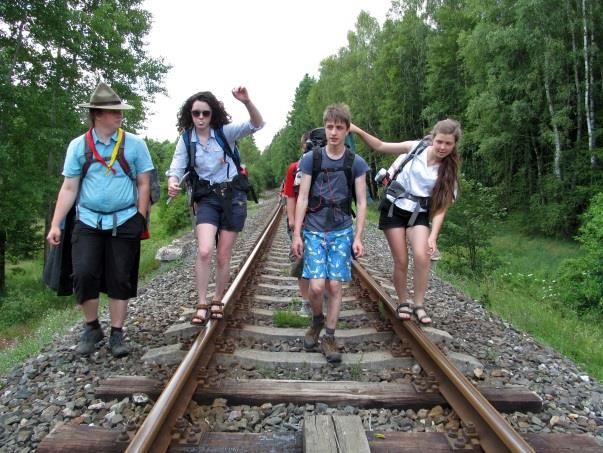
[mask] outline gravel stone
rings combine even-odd
[[[104,402],[96,400],[94,392],[100,381],[114,375],[140,375],[166,382],[174,371],[175,366],[143,362],[141,358],[147,351],[172,344],[162,333],[177,322],[187,322],[190,316],[182,313],[194,307],[196,300],[194,268],[195,246],[192,234],[187,234],[171,245],[182,250],[182,256],[140,288],[138,296],[130,301],[128,318],[124,327],[125,339],[132,352],[126,360],[114,360],[107,349],[106,337],[92,357],[84,358],[75,355],[75,347],[84,326],[80,321],[63,337],[58,336],[41,353],[8,371],[0,380],[0,450],[8,452],[35,451],[39,443],[49,432],[65,423],[77,423],[108,427],[118,427],[132,421],[139,423],[150,410],[153,402],[143,394],[121,401]],[[535,391],[544,401],[544,411],[538,414],[508,414],[504,415],[514,427],[526,432],[588,433],[603,445],[603,389],[599,382],[566,358],[487,310],[478,302],[432,275],[426,297],[426,308],[433,320],[433,327],[446,332],[452,337],[439,346],[445,351],[468,355],[477,359],[481,365],[470,368],[468,376],[477,383],[502,386],[520,385]],[[296,405],[267,403],[257,407],[228,405],[227,400],[215,400],[211,406],[190,405],[189,416],[204,430],[222,430],[234,432],[300,431],[304,414],[358,414],[365,429],[438,432],[459,428],[458,417],[449,409],[423,408],[417,411],[356,408],[351,406],[337,408],[321,403]],[[372,371],[357,368],[335,367],[320,369],[301,368],[297,370],[230,367],[219,371],[209,368],[211,379],[225,377],[323,380],[328,379],[385,382],[411,382],[424,374],[419,365],[410,368]],[[391,296],[395,296],[391,279],[393,264],[383,233],[370,223],[366,228],[363,243],[369,254],[359,260],[374,277],[385,283]],[[235,266],[253,245],[272,209],[272,204],[264,202],[249,211],[246,227],[237,240],[232,262]],[[301,341],[281,341],[256,345],[259,350],[302,351]],[[392,343],[375,342],[355,346],[342,352],[387,350]],[[102,313],[99,320],[106,333],[110,329],[108,313]],[[373,320],[366,317],[349,323],[350,327],[364,326]],[[266,308],[276,307],[287,308],[291,302],[266,304]],[[284,225],[279,232],[282,242],[287,241]],[[362,308],[344,302],[342,309]],[[264,289],[260,294],[273,294],[276,290]],[[412,295],[412,282],[409,276],[409,289]],[[210,283],[209,295],[214,291]]]

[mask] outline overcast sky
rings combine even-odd
[[[336,53],[342,47],[347,46],[347,32],[355,29],[356,20],[361,10],[365,10],[382,25],[392,0],[237,0],[146,0],[143,5],[153,16],[152,30],[148,38],[150,54],[155,57],[162,56],[173,67],[166,77],[167,96],[158,96],[155,103],[147,106],[153,114],[147,123],[147,130],[140,133],[154,139],[174,141],[177,137],[176,113],[187,97],[199,91],[209,90],[223,103],[235,122],[248,119],[245,107],[231,96],[231,88],[242,84],[247,87],[252,99],[262,114],[266,123],[265,128],[254,135],[260,150],[270,143],[275,133],[285,125],[287,114],[291,109],[296,88],[306,72],[316,78],[321,60]]]

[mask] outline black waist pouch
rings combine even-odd
[[[208,181],[199,179],[195,177],[192,181],[192,200],[196,202],[202,198],[208,195],[211,191],[211,187]]]
[[[250,185],[249,180],[247,176],[239,173],[233,178],[232,182],[232,186],[233,188],[247,193],[250,189]]]

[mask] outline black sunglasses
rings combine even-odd
[[[201,115],[206,118],[211,116],[211,111],[209,110],[201,110],[203,111],[197,110],[192,110],[191,112],[192,116],[196,118],[200,116]]]

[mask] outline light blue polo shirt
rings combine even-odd
[[[121,167],[117,160],[114,164],[115,174],[111,172],[105,176],[106,167],[93,158],[93,162],[90,166],[86,175],[80,183],[80,190],[77,205],[79,220],[91,227],[105,230],[113,228],[113,217],[115,213],[117,226],[124,223],[136,214],[137,193],[135,180],[131,180]],[[124,155],[134,175],[149,171],[154,168],[149,151],[144,141],[139,136],[124,132]],[[85,134],[72,140],[68,147],[62,175],[66,177],[80,177],[85,160],[84,149]],[[109,163],[118,135],[116,131],[110,138],[108,144],[102,144],[93,128],[92,133],[96,148],[99,154]]]
[[[201,144],[197,136],[195,128],[193,128],[191,136],[191,142],[195,144],[195,169],[200,179],[208,180],[211,184],[220,183],[232,180],[237,173],[236,165],[228,155],[224,156],[224,151],[216,139],[216,132],[212,127],[210,130],[210,136],[206,145]],[[188,162],[188,151],[184,143],[182,136],[179,137],[176,148],[169,170],[166,171],[166,176],[175,176],[181,179],[186,170]],[[255,128],[250,121],[239,123],[230,123],[223,126],[224,135],[228,142],[232,150],[234,150],[235,141],[243,137],[250,135],[259,130],[262,126]]]

